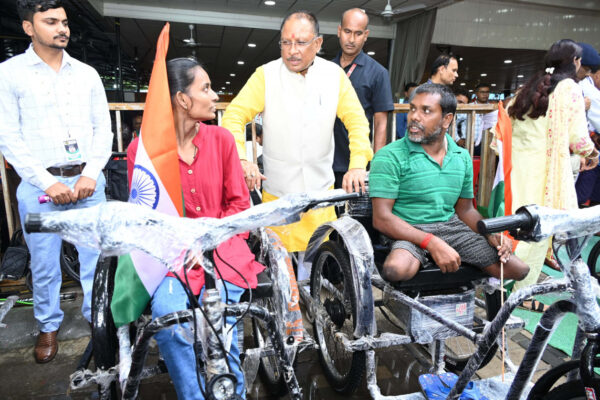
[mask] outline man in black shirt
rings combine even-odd
[[[369,18],[362,9],[354,8],[344,12],[341,23],[338,27],[338,35],[340,42],[341,50],[333,61],[342,67],[346,72],[358,96],[373,133],[374,151],[378,150],[386,144],[388,112],[394,110],[394,105],[388,71],[376,61],[362,51],[369,34],[368,26]],[[335,187],[340,188],[344,174],[348,171],[349,159],[348,134],[342,122],[337,118],[334,128],[335,150],[333,168],[335,176]]]

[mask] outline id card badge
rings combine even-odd
[[[76,139],[68,139],[63,142],[66,153],[67,159],[67,161],[72,161],[81,160],[82,156],[79,149],[78,144]]]

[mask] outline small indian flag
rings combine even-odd
[[[500,100],[498,107],[498,121],[496,127],[496,135],[497,149],[499,160],[492,190],[488,211],[488,217],[494,217],[508,215],[512,215],[512,199],[511,180],[512,160],[511,156],[512,140],[512,127],[510,119]]]
[[[157,41],[157,50],[149,85],[133,173],[130,179],[130,202],[147,206],[170,215],[183,216],[183,205],[176,138],[166,70],[166,58],[169,42],[169,24],[166,23]],[[153,294],[169,270],[165,265],[140,251],[134,251],[119,258],[111,307],[115,324],[118,327],[133,321],[139,318]]]

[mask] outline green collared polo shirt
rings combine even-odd
[[[392,211],[398,217],[411,224],[423,224],[448,221],[455,212],[454,207],[459,198],[473,198],[473,172],[472,161],[468,152],[464,149],[458,146],[450,136],[446,135],[448,148],[441,167],[431,156],[429,156],[420,144],[412,142],[406,137],[387,145],[377,152],[372,162],[369,177],[370,197],[376,197],[396,200]]]

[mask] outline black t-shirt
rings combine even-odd
[[[380,64],[368,55],[361,51],[352,62],[344,70],[348,73],[354,63],[356,65],[349,78],[355,90],[367,117],[370,127],[370,131],[372,131],[374,113],[394,110],[394,104],[388,71]],[[335,150],[333,166],[333,171],[348,171],[350,155],[348,133],[340,119],[336,118],[334,128]],[[332,61],[340,66],[341,51]]]

